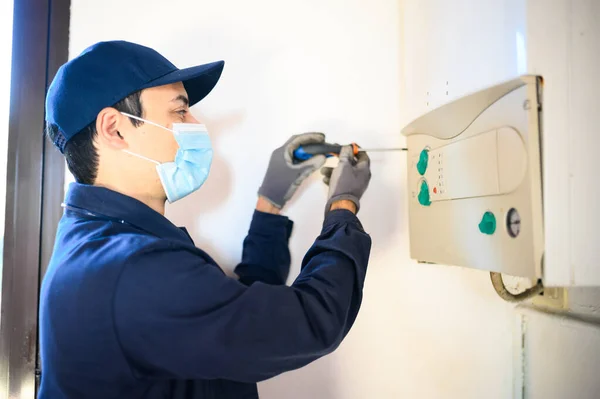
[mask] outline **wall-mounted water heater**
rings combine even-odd
[[[411,257],[419,261],[462,266],[536,279],[541,278],[544,252],[541,151],[542,78],[528,75],[468,95],[431,111],[410,123],[402,132],[407,137],[408,155],[409,219]]]

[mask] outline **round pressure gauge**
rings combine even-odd
[[[516,238],[520,234],[521,226],[521,220],[520,216],[518,212],[515,208],[509,210],[507,217],[507,229],[508,233],[511,237]]]

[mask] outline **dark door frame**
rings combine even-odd
[[[61,203],[63,199],[64,177],[64,158],[44,136],[44,105],[46,91],[59,66],[68,60],[68,36],[70,17],[70,0],[14,0],[13,35],[8,150],[6,203],[0,329],[0,398],[34,398],[37,390],[39,371],[38,342],[38,307],[40,282],[51,254],[57,225],[62,214]]]

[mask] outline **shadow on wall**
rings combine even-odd
[[[185,225],[189,232],[195,236],[195,245],[214,257],[218,252],[211,242],[210,232],[202,230],[202,221],[204,217],[220,207],[226,202],[232,190],[233,177],[228,163],[217,150],[218,146],[218,141],[234,127],[242,123],[245,117],[244,111],[238,110],[216,118],[209,118],[194,110],[194,115],[200,122],[205,124],[208,128],[214,151],[213,160],[209,177],[201,189],[182,199],[177,204],[178,210],[176,215],[183,215],[181,209],[185,209],[185,220],[181,220],[179,216],[174,222],[179,225]],[[199,232],[201,234],[193,234]]]
[[[330,355],[317,360],[305,367],[291,372],[285,373],[273,378],[259,383],[258,385],[259,395],[261,399],[274,399],[278,398],[295,399],[329,399],[340,398],[337,385],[342,382],[338,380],[339,367],[336,367],[336,359]]]
[[[389,240],[395,239],[398,228],[399,230],[398,218],[405,208],[406,202],[406,193],[401,189],[406,170],[406,153],[402,152],[369,152],[372,176],[369,186],[361,202],[361,208],[358,216],[366,229],[371,235],[373,239],[373,249],[385,247],[393,243]],[[324,121],[317,125],[323,126],[331,140],[344,144],[355,142],[364,148],[389,148],[402,146],[395,139],[393,143],[381,137],[394,137],[387,132],[371,129],[365,129],[364,125],[358,128],[338,121]]]
[[[389,250],[390,246],[399,247],[398,239],[402,224],[408,222],[400,219],[401,215],[406,215],[407,199],[405,190],[406,168],[406,153],[391,152],[391,153],[370,153],[372,177],[370,184],[361,202],[361,208],[358,215],[366,231],[371,235],[373,242],[371,261],[378,252]],[[317,236],[308,232],[319,232],[329,188],[322,183],[320,173],[318,172],[301,186],[288,206],[294,208],[294,219],[298,222],[295,228],[294,241],[292,245],[296,248],[309,248]],[[365,147],[392,147],[392,145],[383,145],[373,139],[381,136],[382,132],[354,128],[339,120],[321,120],[306,125],[316,128],[303,130],[319,131],[325,133],[327,141],[344,145],[354,141]],[[305,203],[310,200],[305,196],[314,192],[316,183],[322,193],[322,198],[318,198],[318,207],[316,202],[311,206]],[[292,264],[290,276],[293,280],[299,271],[299,259]],[[337,161],[328,160],[328,165],[335,166]]]
[[[359,216],[366,230],[371,234],[373,241],[373,253],[377,252],[377,247],[382,248],[399,244],[392,241],[398,238],[396,233],[400,228],[398,221],[400,214],[405,214],[406,194],[401,188],[400,176],[405,170],[404,153],[400,159],[395,153],[378,153],[370,155],[371,163],[372,178],[369,187],[362,200]]]
[[[266,97],[255,94],[262,91],[267,75],[267,63],[275,51],[271,45],[254,41],[249,36],[222,36],[222,26],[213,31],[209,30],[202,33],[196,29],[185,31],[178,30],[176,36],[161,36],[149,44],[140,38],[141,43],[160,50],[179,67],[183,68],[205,62],[225,60],[225,68],[218,85],[218,89],[210,93],[210,101],[225,113],[205,115],[195,107],[192,111],[199,121],[207,125],[215,151],[209,177],[201,189],[178,202],[170,210],[167,206],[167,215],[176,225],[185,226],[193,237],[196,245],[211,255],[228,275],[233,276],[233,268],[236,264],[231,262],[214,241],[214,233],[208,229],[208,225],[215,226],[216,213],[223,214],[223,207],[233,193],[235,182],[244,178],[233,174],[232,164],[219,151],[219,142],[230,141],[228,136],[241,127],[245,130],[252,125],[252,109],[268,107],[260,101]],[[242,145],[247,144],[248,137],[241,137],[235,141]],[[225,219],[218,222],[226,225],[235,221]],[[190,43],[201,43],[197,47],[190,51]],[[180,40],[182,36],[188,39],[184,41]]]

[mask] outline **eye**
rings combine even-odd
[[[183,117],[185,117],[185,116],[188,112],[188,110],[186,109],[182,109],[175,112],[177,113]]]

